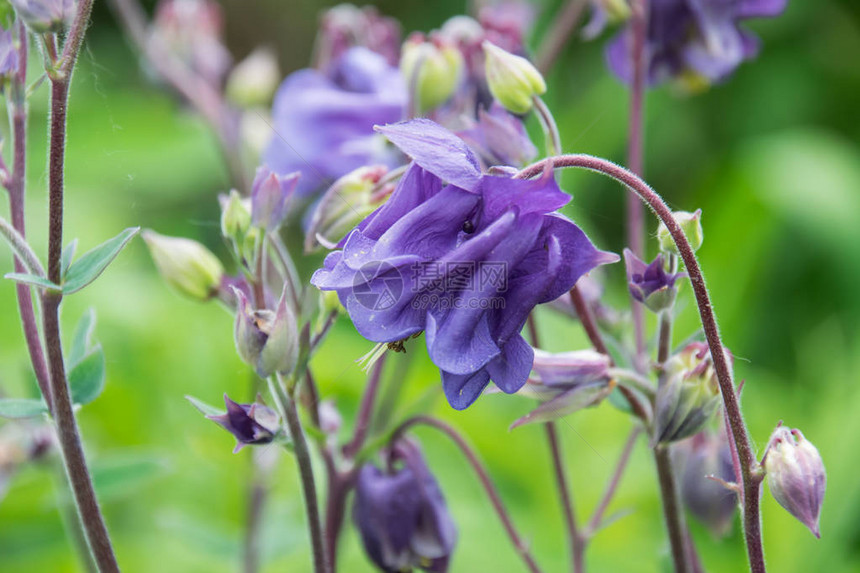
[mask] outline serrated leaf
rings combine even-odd
[[[3,276],[5,278],[19,283],[55,291],[60,291],[63,289],[54,283],[45,278],[25,273],[9,273]]]
[[[10,419],[22,419],[36,417],[48,412],[47,406],[42,400],[32,399],[25,399],[9,398],[7,399],[0,399],[0,417]]]
[[[62,276],[66,275],[70,267],[75,253],[77,248],[78,239],[73,239],[63,250],[61,258],[61,268]]]
[[[93,334],[96,322],[96,317],[94,309],[89,308],[82,316],[77,324],[74,332],[72,344],[67,356],[67,363],[73,368],[93,349]]]
[[[97,398],[103,390],[105,385],[105,359],[102,347],[98,346],[73,367],[69,374],[69,384],[73,403],[80,405],[88,404]]]
[[[185,398],[198,410],[202,413],[207,416],[217,416],[225,414],[225,410],[212,406],[190,395],[186,395]]]
[[[126,229],[118,235],[86,253],[71,265],[64,279],[63,294],[71,294],[82,289],[94,281],[116,257],[124,247],[138,232],[140,227]]]
[[[609,395],[615,387],[614,383],[599,382],[575,386],[539,406],[526,415],[515,421],[509,429],[513,429],[526,424],[551,421],[560,418],[587,407],[597,404]]]

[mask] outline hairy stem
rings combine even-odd
[[[565,44],[574,32],[586,6],[586,0],[568,0],[554,20],[550,29],[546,34],[540,46],[535,60],[536,66],[541,73],[545,74],[550,70],[560,54]]]
[[[384,353],[373,366],[370,376],[363,395],[355,425],[354,435],[352,439],[344,448],[344,454],[348,457],[352,457],[359,452],[365,441],[372,422],[372,417],[381,380],[386,355]]]
[[[741,412],[729,364],[724,351],[715,315],[703,275],[694,251],[682,229],[675,220],[669,207],[651,187],[635,174],[607,160],[585,155],[565,155],[541,161],[526,168],[516,175],[520,178],[533,177],[541,173],[548,163],[555,167],[574,167],[588,169],[608,176],[620,182],[641,198],[666,226],[674,241],[683,261],[694,292],[705,336],[709,346],[722,397],[726,415],[737,448],[741,466],[743,482],[743,520],[748,556],[752,573],[762,573],[766,570],[761,535],[759,496],[761,481],[755,456]]]
[[[11,223],[22,239],[26,239],[25,212],[25,199],[27,128],[28,110],[26,98],[26,82],[28,54],[28,38],[27,31],[23,23],[19,21],[17,31],[19,44],[18,55],[18,70],[12,81],[9,101],[9,113],[11,118],[13,141],[13,159],[11,175],[8,184]],[[53,408],[47,364],[40,336],[30,288],[23,284],[16,284],[17,301],[25,339],[37,382],[49,410]],[[15,272],[20,273],[26,271],[22,261],[16,257],[14,264]]]
[[[556,426],[554,422],[548,422],[544,425],[550,447],[554,470],[555,479],[559,493],[568,534],[569,547],[571,552],[572,570],[576,573],[582,573],[584,569],[584,542],[582,537],[578,532],[572,496],[570,490],[563,460]]]
[[[453,428],[441,420],[427,416],[416,416],[405,421],[393,432],[391,441],[395,441],[413,426],[424,425],[432,427],[442,432],[454,442],[465,456],[477,475],[516,551],[520,556],[531,573],[540,573],[540,569],[534,560],[528,547],[519,535],[491,479],[479,458],[461,435]]]
[[[283,381],[279,376],[277,380],[269,378],[269,386],[278,407],[287,424],[292,440],[301,483],[308,524],[313,557],[314,573],[331,573],[324,545],[316,487],[310,453],[294,399],[284,388]]]
[[[547,106],[540,97],[534,96],[533,101],[535,111],[545,135],[547,144],[547,155],[553,156],[562,153],[562,146],[559,131],[554,117]]]
[[[654,457],[660,486],[662,503],[669,537],[675,573],[686,573],[690,571],[685,535],[686,527],[678,489],[671,463],[669,445],[658,445],[654,450]]]

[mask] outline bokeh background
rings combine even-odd
[[[760,449],[778,420],[801,429],[822,453],[829,475],[819,541],[764,493],[764,545],[773,572],[860,571],[860,415],[860,118],[860,4],[852,0],[792,1],[783,17],[749,24],[765,43],[760,59],[742,66],[728,83],[691,97],[666,87],[649,93],[647,116],[647,178],[676,209],[704,209],[705,242],[700,254],[727,345],[735,353],[737,377],[747,380],[742,401],[751,433]],[[249,395],[249,375],[233,351],[230,316],[217,306],[192,303],[169,291],[158,278],[141,240],[136,240],[97,283],[65,301],[63,319],[69,336],[76,320],[91,306],[98,312],[97,336],[107,352],[108,385],[100,400],[80,410],[80,423],[117,550],[126,571],[229,572],[239,569],[250,453],[231,454],[232,438],[201,417],[182,397],[188,393],[215,404],[225,391],[236,398]],[[227,175],[209,131],[196,116],[146,78],[103,2],[99,2],[72,92],[68,149],[67,238],[78,237],[84,250],[134,225],[199,239],[221,254],[216,195],[227,187]],[[438,391],[438,374],[417,344],[415,353],[395,356],[403,403],[415,402],[463,430],[485,459],[517,523],[547,572],[567,570],[564,530],[541,428],[526,427],[510,432],[507,426],[533,405],[527,400],[499,395],[485,396],[466,412],[452,412]],[[602,65],[606,35],[591,43],[571,41],[548,78],[548,103],[557,115],[567,148],[624,162],[627,93]],[[63,530],[69,501],[53,465],[45,463],[18,472],[0,506],[0,572],[81,570]],[[595,538],[586,556],[589,570],[651,573],[670,569],[652,459],[641,440],[610,511],[630,511]],[[451,572],[523,570],[485,496],[458,451],[432,429],[417,431],[461,531]],[[331,3],[306,0],[227,0],[227,43],[238,60],[260,43],[276,48],[284,73],[308,64],[318,12]],[[592,513],[630,428],[630,419],[608,404],[569,417],[560,427],[580,521]],[[264,526],[265,571],[309,571],[308,549],[295,466],[285,455],[277,468]],[[365,377],[353,360],[370,348],[342,318],[313,365],[324,396],[334,398],[350,425]],[[570,213],[603,248],[621,252],[623,192],[595,174],[564,174],[564,186],[575,195]],[[34,392],[10,282],[0,280],[0,392],[22,397]],[[31,99],[28,227],[34,244],[42,253],[46,234],[45,122],[47,93],[43,86]],[[382,12],[400,18],[405,31],[432,29],[469,8],[461,1],[391,0],[377,3]],[[744,571],[745,554],[737,520],[728,538],[719,540],[693,521],[693,532],[708,571]],[[553,351],[588,347],[578,325],[545,310],[538,315],[544,340]],[[348,526],[341,546],[341,572],[370,572],[354,530]],[[676,341],[696,330],[696,313],[686,286]],[[610,300],[625,303],[622,267],[606,272]],[[560,2],[541,2],[531,46],[547,27]],[[3,249],[0,269],[11,269],[11,256]]]

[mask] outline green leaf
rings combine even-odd
[[[225,414],[225,410],[212,406],[190,395],[186,395],[185,398],[198,410],[202,413],[207,416],[216,416]]]
[[[66,275],[70,267],[75,253],[77,248],[78,239],[73,239],[64,249],[62,253],[61,260],[61,275],[64,276]]]
[[[116,257],[124,247],[138,232],[140,227],[126,229],[118,235],[86,253],[71,265],[65,277],[63,288],[63,294],[71,294],[82,289],[94,281]]]
[[[96,322],[96,317],[94,309],[90,308],[84,313],[76,326],[71,347],[67,356],[67,362],[73,369],[93,348],[93,344],[92,340]]]
[[[49,280],[38,276],[24,273],[9,273],[3,276],[5,278],[19,283],[55,291],[61,291],[62,288]]]
[[[21,419],[39,416],[48,412],[47,406],[42,400],[32,399],[22,399],[10,398],[8,399],[0,399],[0,417],[11,419]]]
[[[99,345],[95,350],[89,354],[73,367],[69,374],[69,384],[73,403],[81,405],[88,404],[97,398],[103,390],[105,385],[105,359],[103,351]]]

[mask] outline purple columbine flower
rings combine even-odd
[[[521,120],[508,112],[495,101],[488,110],[481,109],[478,113],[478,120],[469,128],[457,133],[480,157],[487,166],[500,165],[523,166],[537,155],[537,150],[529,137]]]
[[[759,50],[758,39],[739,25],[743,20],[760,17],[774,17],[782,13],[788,0],[651,0],[649,8],[649,22],[646,42],[647,74],[648,84],[655,85],[672,78],[682,77],[703,79],[709,82],[718,82],[726,78],[743,62],[756,56]],[[629,27],[617,36],[607,48],[607,61],[612,72],[628,84],[632,79],[631,51],[632,33]]]
[[[342,250],[332,252],[311,280],[320,290],[336,290],[360,334],[373,341],[397,343],[425,330],[429,356],[442,372],[443,386],[450,405],[461,410],[474,402],[491,380],[505,393],[517,392],[526,381],[533,364],[533,351],[520,334],[530,311],[538,304],[552,301],[570,289],[580,277],[599,265],[618,261],[616,254],[599,251],[573,222],[556,212],[571,199],[560,190],[551,173],[530,181],[482,174],[474,155],[462,140],[432,121],[419,119],[378,129],[414,161],[387,202],[364,220],[341,243]]]
[[[640,259],[629,249],[625,249],[623,254],[627,273],[629,291],[633,299],[647,306],[651,311],[658,312],[670,308],[674,302],[677,291],[675,283],[678,279],[683,277],[686,273],[667,273],[662,254],[658,255],[651,264],[647,264]]]
[[[246,445],[266,444],[273,441],[278,431],[279,425],[279,419],[276,413],[268,407],[257,403],[249,404],[240,404],[231,400],[225,393],[224,398],[227,410],[225,414],[207,416],[207,418],[215,422],[235,436],[237,443],[233,453],[239,452]]]
[[[381,56],[365,48],[357,47],[348,50],[332,65],[327,73],[309,69],[300,70],[287,77],[276,94],[273,107],[273,136],[262,158],[273,171],[282,174],[302,172],[296,192],[300,195],[308,195],[354,169],[371,164],[383,164],[393,168],[402,160],[373,130],[374,125],[399,121],[402,117],[407,99],[406,88],[398,69],[393,67]]]
[[[402,439],[388,454],[388,472],[368,463],[362,468],[357,479],[353,516],[367,554],[378,567],[385,572],[396,573],[416,568],[435,573],[447,572],[450,555],[456,543],[457,531],[436,481],[428,469],[417,446]],[[403,463],[399,469],[393,469],[398,461]]]

